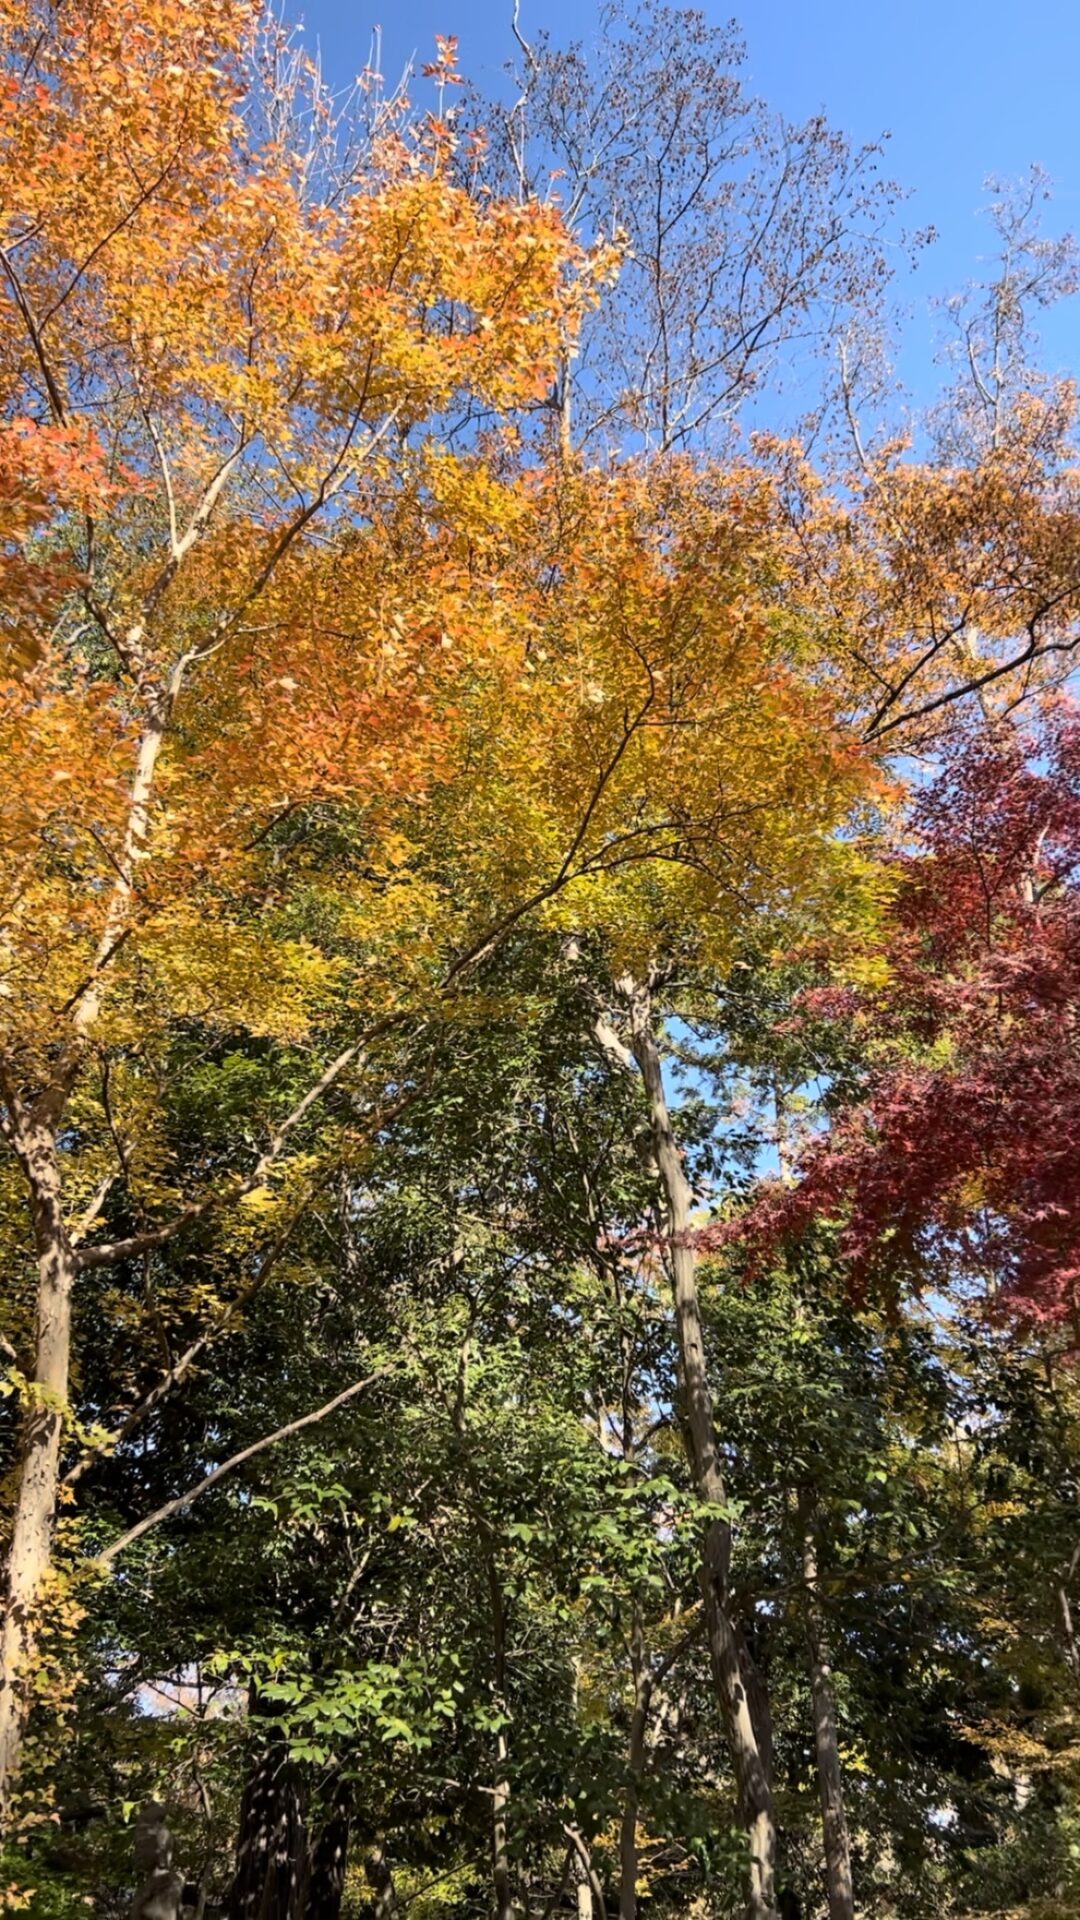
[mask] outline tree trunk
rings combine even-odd
[[[340,1793],[320,1831],[310,1859],[304,1903],[304,1920],[339,1920],[346,1873],[350,1826],[349,1810],[346,1797]],[[390,1880],[388,1867],[385,1876]]]
[[[27,1109],[5,1076],[0,1092],[8,1113],[4,1132],[13,1146],[29,1188],[39,1272],[33,1397],[26,1420],[7,1570],[7,1584],[0,1647],[0,1836],[9,1825],[12,1784],[19,1763],[27,1706],[24,1682],[33,1660],[36,1640],[35,1611],[43,1582],[49,1571],[58,1491],[59,1457],[68,1391],[72,1296],[76,1267],[65,1218],[57,1143],[87,1038],[99,1014],[105,975],[128,924],[137,862],[145,855],[151,797],[159,754],[184,675],[186,659],[175,667],[164,690],[152,698],[149,722],[139,743],[119,863],[91,972],[71,1009],[69,1030],[51,1083]],[[128,637],[137,654],[143,634],[139,626]]]
[[[636,1920],[637,1823],[640,1804],[641,1784],[645,1769],[647,1735],[650,1712],[656,1692],[696,1635],[697,1628],[695,1623],[653,1668],[650,1664],[641,1629],[640,1614],[635,1605],[634,1631],[632,1652],[635,1699],[631,1717],[628,1750],[628,1780],[620,1827],[620,1875],[619,1904],[620,1920]]]
[[[246,1786],[241,1803],[235,1875],[230,1891],[227,1908],[228,1920],[300,1920],[303,1893],[304,1829],[297,1780],[284,1748],[275,1744],[264,1752]]]
[[[577,1902],[579,1915],[583,1912],[580,1888],[582,1874],[589,1893],[589,1907],[596,1920],[606,1920],[606,1906],[603,1888],[592,1860],[590,1849],[579,1829],[569,1825],[564,1825],[564,1831],[571,1844],[571,1853],[578,1892]]]
[[[619,1906],[620,1920],[637,1920],[636,1884],[638,1868],[637,1827],[652,1684],[639,1631],[635,1635],[635,1699],[631,1718],[627,1762],[628,1778],[621,1817],[619,1856],[620,1863]]]
[[[184,1889],[183,1875],[174,1869],[172,1836],[166,1821],[164,1806],[153,1801],[145,1804],[138,1815],[135,1827],[134,1860],[138,1887],[131,1906],[130,1920],[179,1920]]]
[[[34,1231],[38,1254],[38,1292],[35,1364],[31,1399],[25,1422],[21,1465],[8,1559],[7,1588],[0,1645],[0,1832],[6,1830],[10,1817],[12,1787],[19,1761],[28,1701],[26,1686],[36,1644],[36,1610],[51,1561],[51,1543],[57,1503],[60,1451],[68,1391],[72,1297],[76,1263],[63,1217],[61,1185],[55,1136],[47,1120],[21,1117],[16,1110],[12,1117],[19,1155],[31,1187]]]
[[[845,1815],[829,1645],[818,1594],[817,1556],[811,1503],[804,1495],[799,1501],[805,1589],[805,1612],[809,1673],[814,1718],[816,1754],[822,1812],[827,1886],[830,1920],[854,1920],[855,1911],[849,1839]]]
[[[385,1836],[379,1833],[364,1860],[364,1874],[375,1895],[371,1909],[372,1920],[390,1920],[397,1907],[397,1898],[392,1869],[388,1859]]]
[[[749,1842],[750,1860],[746,1920],[776,1920],[776,1839],[769,1769],[769,1737],[766,1698],[730,1606],[729,1581],[731,1530],[728,1520],[719,1514],[708,1525],[703,1546],[702,1585],[711,1667],[736,1781],[740,1819]],[[631,1050],[639,1068],[648,1101],[652,1145],[664,1197],[680,1361],[691,1465],[699,1497],[718,1509],[727,1506],[726,1491],[717,1448],[696,1278],[696,1256],[690,1241],[693,1196],[671,1125],[648,987],[626,977],[618,983],[630,1010]]]
[[[492,1857],[496,1920],[511,1920],[513,1911],[507,1840],[507,1809],[509,1801],[509,1786],[505,1776],[505,1767],[508,1756],[508,1746],[504,1729],[500,1728],[497,1737],[497,1774],[492,1797]]]
[[[573,1858],[573,1872],[575,1881],[577,1920],[593,1920],[593,1894],[587,1867],[575,1851]]]
[[[467,1414],[471,1333],[465,1340],[460,1351],[457,1387],[451,1407],[452,1424],[462,1448],[462,1469],[477,1505],[477,1520],[481,1551],[488,1585],[492,1635],[494,1703],[499,1712],[506,1713],[506,1624],[504,1603],[492,1532],[483,1510],[483,1502],[469,1451]],[[495,1752],[495,1775],[491,1798],[491,1841],[495,1920],[512,1920],[513,1906],[508,1847],[507,1818],[510,1790],[507,1778],[508,1742],[505,1723],[498,1728]]]

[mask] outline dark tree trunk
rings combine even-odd
[[[392,1871],[388,1858],[384,1836],[380,1834],[367,1853],[364,1863],[364,1872],[374,1896],[371,1909],[372,1920],[390,1920],[396,1909],[397,1900]]]
[[[227,1906],[228,1920],[301,1920],[304,1882],[305,1834],[297,1776],[283,1747],[275,1744],[264,1751],[247,1783],[241,1804],[235,1873]]]
[[[345,1796],[340,1795],[320,1831],[311,1855],[304,1905],[304,1920],[338,1920],[343,1895],[347,1863],[350,1828],[349,1808]]]
[[[812,1501],[805,1495],[800,1501],[805,1592],[805,1618],[809,1674],[815,1726],[815,1743],[820,1792],[830,1920],[855,1920],[855,1911],[850,1846],[845,1813],[829,1641],[818,1590],[817,1552]]]

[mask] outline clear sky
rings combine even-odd
[[[941,237],[902,292],[911,312],[904,369],[917,384],[930,381],[931,295],[956,289],[973,275],[989,243],[988,228],[977,218],[987,174],[1015,177],[1039,161],[1053,178],[1056,193],[1047,215],[1054,231],[1080,226],[1080,5],[1073,0],[890,0],[745,0],[740,10],[722,2],[704,9],[719,24],[735,11],[748,43],[750,88],[793,119],[823,109],[839,127],[860,142],[889,131],[889,172],[913,192],[903,217],[913,229],[933,223]],[[510,27],[512,0],[398,0],[385,11],[380,0],[287,0],[286,12],[304,20],[307,43],[319,40],[329,80],[346,84],[366,62],[372,25],[382,25],[385,76],[395,78],[413,52],[429,59],[435,32],[458,34],[462,70],[482,85],[489,84],[513,48]],[[520,0],[525,33],[546,25],[559,40],[595,36],[592,0]],[[1080,366],[1076,303],[1058,313],[1046,329],[1046,357],[1054,367]]]

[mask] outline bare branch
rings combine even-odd
[[[71,1231],[70,1240],[73,1247],[77,1246],[99,1217],[105,1201],[117,1178],[116,1171],[111,1171],[101,1181],[95,1194],[78,1223]]]
[[[1047,641],[1040,644],[1032,633],[1026,647],[1006,660],[995,664],[980,675],[949,688],[921,705],[869,730],[865,737],[869,741],[876,741],[901,727],[909,725],[962,698],[978,694],[985,688],[1030,662],[1057,653],[1072,654],[1080,644],[1080,632],[1058,641]]]
[[[4,248],[0,247],[0,261],[27,331],[45,386],[54,418],[59,425],[65,424],[67,417],[66,403],[57,377],[50,366],[41,337],[41,330],[28,298]]]

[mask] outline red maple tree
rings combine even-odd
[[[1080,1343],[1080,710],[1064,702],[1048,715],[1036,739],[984,731],[956,743],[940,775],[915,804],[883,940],[884,978],[870,990],[830,986],[802,993],[796,1019],[840,1024],[858,1040],[859,1068],[842,1093],[834,1089],[832,1123],[805,1147],[794,1184],[765,1183],[753,1208],[737,1229],[756,1263],[817,1220],[838,1223],[841,1249],[857,1288],[899,1262],[930,1285],[970,1282],[983,1286],[999,1309],[1030,1323],[1064,1324]]]

